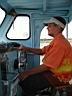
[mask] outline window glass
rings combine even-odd
[[[68,26],[66,26],[63,31],[64,32],[62,32],[65,37],[66,39],[67,37],[67,28],[66,27]]]
[[[27,16],[20,16],[16,17],[16,18],[9,31],[7,34],[7,37],[10,39],[28,39],[29,37],[29,17]]]
[[[72,46],[72,20],[68,25],[68,39]]]
[[[40,37],[40,48],[42,48],[47,45],[49,45],[49,44],[53,38],[50,36],[48,34],[47,26],[46,26],[42,29]],[[40,66],[42,64],[42,60],[44,56],[40,56]]]
[[[40,48],[41,48],[46,45],[48,45],[52,38],[52,37],[48,35],[48,33],[47,26],[46,26],[42,29],[40,37]]]
[[[5,17],[5,11],[0,8],[0,26],[3,21]]]
[[[72,40],[72,20],[68,25],[68,38],[71,38]]]

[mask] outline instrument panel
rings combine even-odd
[[[16,96],[17,90],[17,86],[19,81],[18,76],[19,73],[26,70],[27,66],[26,67],[27,63],[27,56],[25,52],[19,51],[15,49],[16,50],[11,50],[9,49],[14,49],[14,48],[22,46],[20,44],[15,42],[10,42],[12,43],[1,43],[0,46],[0,63],[1,71],[0,69],[1,75],[2,89],[4,89],[2,93],[3,95],[4,96]]]
[[[21,70],[25,70],[26,68],[27,56],[25,52],[19,51],[15,49],[15,51],[14,48],[22,46],[18,43],[14,42],[9,42],[11,43],[6,43],[0,44],[0,63],[5,62],[6,64],[5,63],[6,67],[7,70],[5,71],[10,72],[14,72],[18,70],[20,73]],[[11,50],[9,49],[13,49],[14,50]]]

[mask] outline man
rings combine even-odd
[[[44,55],[44,57],[42,61],[43,61],[43,64],[37,67],[25,72],[20,73],[19,77],[20,81],[20,85],[24,91],[25,96],[35,96],[35,94],[37,91],[43,89],[41,88],[45,88],[49,86],[49,83],[43,74],[45,72],[47,72],[47,74],[52,74],[49,72],[51,72],[62,82],[69,82],[70,79],[71,81],[72,75],[72,48],[70,44],[66,38],[62,35],[62,31],[64,30],[66,24],[66,20],[65,22],[64,18],[57,16],[59,17],[54,17],[49,20],[47,29],[48,31],[48,35],[52,36],[53,37],[54,37],[53,41],[49,44],[51,45],[45,46],[45,47],[41,49],[33,48],[24,47],[20,47],[19,50],[26,52],[30,52],[40,55]]]

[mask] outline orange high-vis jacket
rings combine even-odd
[[[56,76],[60,79],[66,81],[70,80],[72,77],[72,48],[70,44],[66,38],[60,33],[59,33],[50,44],[51,45],[45,46],[46,47],[42,48],[42,52],[43,51],[45,56],[44,57],[42,61],[43,61],[43,65],[44,64],[49,67],[50,67],[51,71],[54,73],[55,73]]]

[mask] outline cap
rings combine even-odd
[[[65,27],[66,23],[65,19],[59,16],[55,16],[57,17],[52,17],[47,23],[47,24],[44,25],[48,25],[48,23],[55,23],[56,24],[63,28]]]

